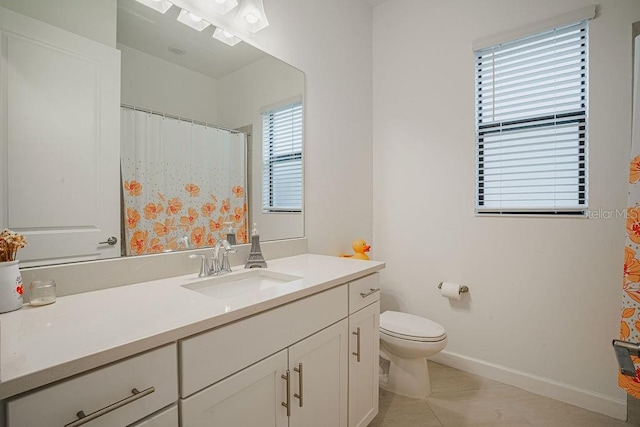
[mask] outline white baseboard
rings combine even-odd
[[[626,400],[612,397],[584,389],[579,388],[525,372],[513,369],[481,360],[468,357],[460,354],[449,352],[445,350],[429,358],[429,360],[510,385],[547,397],[621,420],[627,420],[627,405]]]

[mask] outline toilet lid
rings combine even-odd
[[[380,328],[381,332],[395,337],[417,341],[440,341],[446,337],[446,331],[440,324],[425,318],[411,314],[392,311],[386,311],[380,315]]]

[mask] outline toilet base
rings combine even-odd
[[[389,361],[389,371],[385,375],[381,375],[381,379],[379,383],[380,388],[406,397],[423,399],[427,397],[431,394],[431,387],[430,380],[426,358],[409,359],[405,358],[400,358],[383,350],[381,345],[380,352],[380,357]]]

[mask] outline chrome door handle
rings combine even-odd
[[[112,246],[117,244],[118,240],[115,236],[111,236],[105,241],[97,243],[101,245],[103,244],[107,244]]]
[[[370,288],[370,291],[365,293],[365,292],[360,293],[360,296],[363,298],[365,298],[379,291],[379,288]]]
[[[357,339],[356,352],[352,352],[352,356],[353,355],[357,357],[357,362],[360,362],[361,353],[360,328],[358,326],[356,332],[352,332],[352,334],[357,336]]]
[[[298,398],[299,400],[299,407],[303,407],[303,364],[299,363],[298,367],[295,367],[293,371],[298,372],[299,376],[299,393],[294,393],[294,397]]]
[[[117,409],[133,402],[154,392],[156,388],[152,386],[142,391],[138,391],[135,387],[131,391],[132,395],[125,398],[87,415],[81,410],[76,413],[78,419],[65,425],[64,427],[77,427],[85,424],[97,418],[107,414]]]

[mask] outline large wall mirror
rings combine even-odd
[[[26,234],[28,245],[20,253],[22,267],[208,247],[223,237],[246,243],[256,222],[263,241],[303,237],[302,161],[304,73],[242,41],[232,47],[213,38],[214,26],[197,31],[176,20],[181,9],[174,6],[163,15],[134,0],[117,0],[116,50],[55,27],[56,19],[43,19],[52,6],[45,1],[34,2],[28,7],[18,0],[0,0],[0,6],[6,7],[1,24],[9,66],[1,76],[8,115],[2,119],[7,131],[2,140],[3,163],[8,173],[0,179],[0,195],[5,202],[0,215],[0,225]],[[83,11],[105,0],[84,0],[73,12],[81,20]],[[28,179],[15,179],[19,167],[27,165],[33,172]],[[296,141],[297,147],[277,145],[282,132]],[[284,184],[284,191],[273,185],[274,179]],[[301,189],[291,193],[288,182]],[[111,224],[109,231],[98,220]]]

